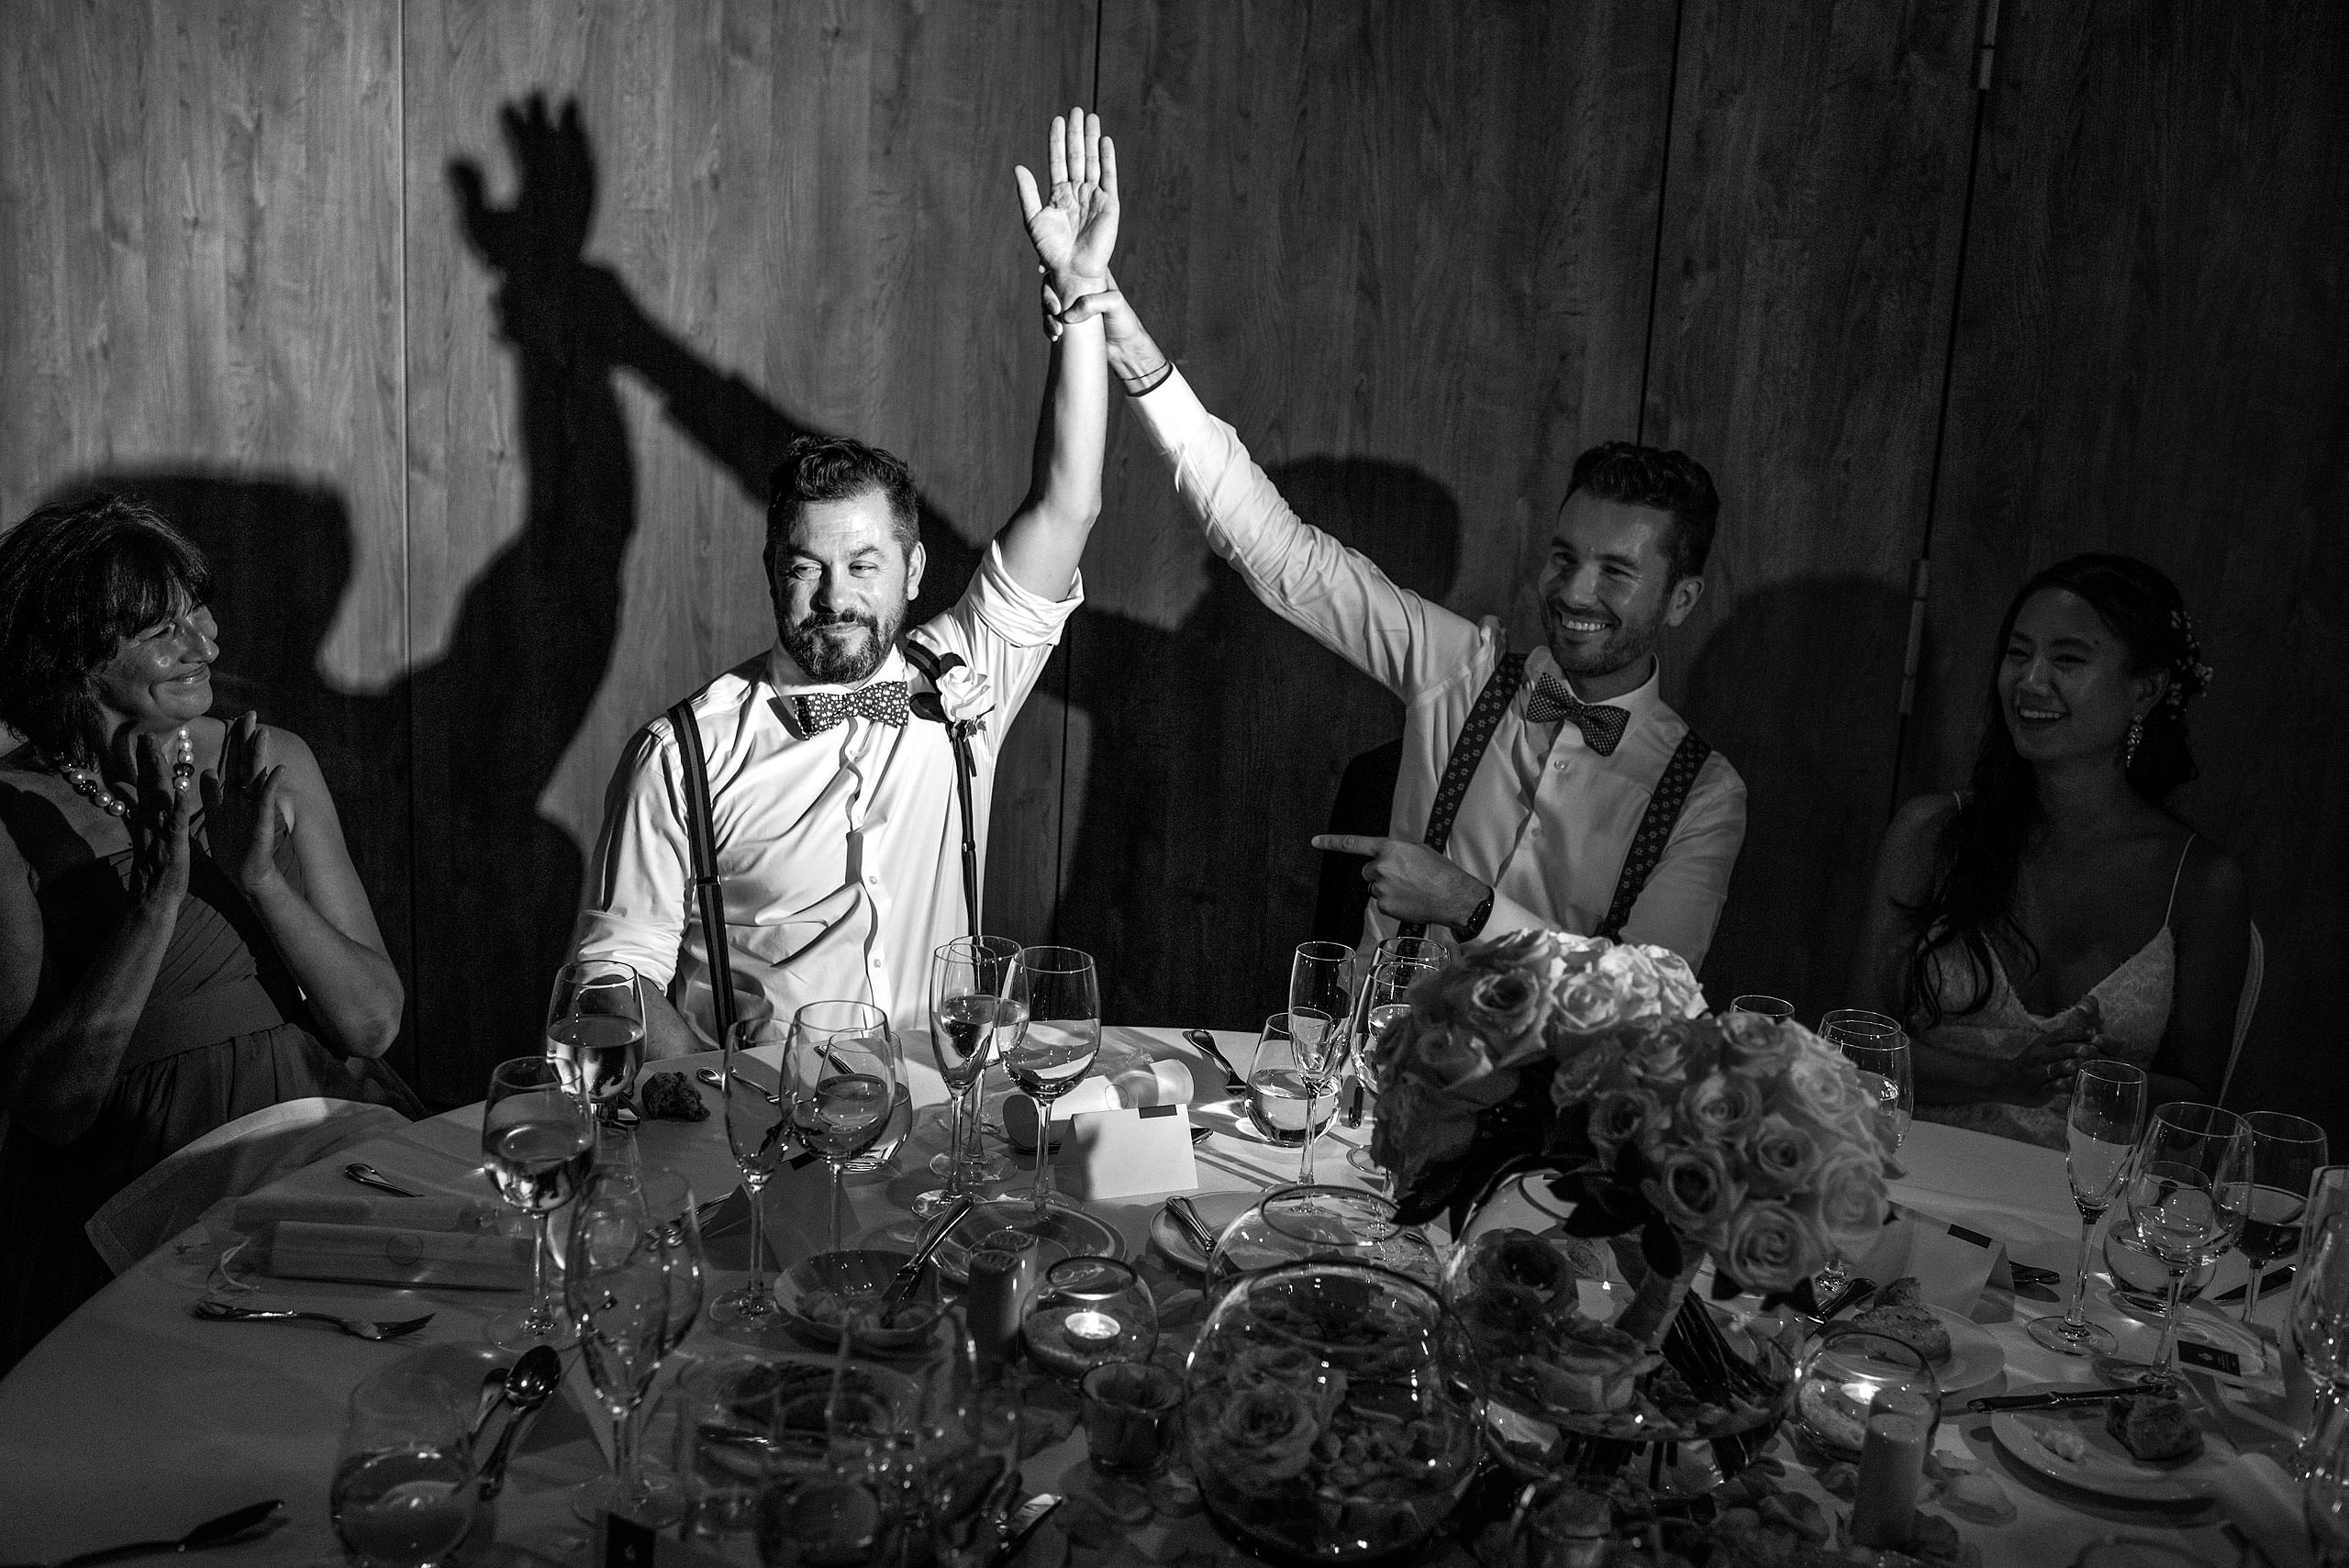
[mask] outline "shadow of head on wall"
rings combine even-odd
[[[1792,1000],[1804,1020],[1840,1004],[1876,851],[1891,803],[1909,599],[1897,584],[1856,574],[1776,581],[1735,593],[1709,628],[1675,706],[1736,767],[1747,789],[1747,834],[1703,976],[1709,997],[1719,1006],[1739,993],[1761,992]]]

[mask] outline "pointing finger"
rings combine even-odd
[[[1319,850],[1360,855],[1376,855],[1394,840],[1384,837],[1341,834],[1315,835],[1310,841],[1312,847]]]

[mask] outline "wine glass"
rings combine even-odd
[[[1903,1140],[1914,1109],[1913,1071],[1907,1035],[1898,1024],[1886,1016],[1860,1009],[1837,1009],[1822,1018],[1820,1037],[1836,1047],[1860,1071],[1863,1085],[1877,1097],[1879,1137],[1888,1143],[1887,1153],[1897,1152]]]
[[[395,1363],[359,1382],[350,1398],[330,1487],[330,1519],[351,1562],[421,1568],[452,1562],[475,1518],[478,1490],[471,1456],[466,1409],[453,1404],[445,1386],[415,1377]]]
[[[2251,1137],[2253,1176],[2250,1208],[2237,1245],[2251,1267],[2242,1318],[2247,1325],[2260,1298],[2262,1272],[2267,1265],[2290,1253],[2299,1245],[2303,1222],[2315,1173],[2327,1163],[2327,1138],[2322,1128],[2304,1118],[2281,1112],[2256,1111],[2243,1117]]]
[[[979,1092],[986,1066],[1017,1039],[1026,1018],[1024,1005],[1010,995],[1019,964],[1019,946],[1006,937],[958,938],[935,950],[930,974],[931,1041],[941,1074],[952,1095],[951,1140],[944,1160],[946,1186],[920,1194],[910,1205],[913,1214],[926,1218],[952,1205],[973,1184],[979,1129]]]
[[[533,1222],[533,1296],[528,1310],[494,1313],[484,1326],[490,1342],[518,1350],[542,1343],[562,1348],[573,1342],[574,1331],[549,1287],[550,1213],[571,1198],[593,1164],[596,1131],[589,1105],[581,1093],[579,1071],[572,1062],[542,1055],[508,1060],[493,1070],[484,1110],[482,1136],[488,1174],[506,1203],[528,1214]]]
[[[581,1484],[572,1494],[573,1512],[589,1523],[611,1512],[657,1527],[677,1518],[679,1497],[674,1482],[650,1483],[637,1462],[635,1415],[668,1343],[670,1283],[658,1228],[649,1217],[638,1174],[630,1169],[598,1170],[589,1180],[573,1216],[564,1295],[579,1330],[584,1365],[613,1429],[612,1471]]]
[[[1023,949],[1007,995],[1025,1002],[1028,1020],[1024,1029],[1005,1050],[1004,1061],[1019,1087],[1038,1103],[1040,1134],[1031,1201],[1039,1219],[1052,1206],[1075,1207],[1053,1192],[1049,1124],[1052,1103],[1079,1082],[1091,1067],[1099,1049],[1100,1008],[1097,977],[1092,956],[1072,947],[1042,946]]]
[[[2161,1342],[2150,1369],[2108,1357],[2099,1358],[2096,1370],[2119,1381],[2136,1375],[2149,1384],[2173,1381],[2179,1290],[2186,1275],[2232,1248],[2243,1224],[2251,1184],[2250,1136],[2241,1118],[2216,1106],[2178,1101],[2159,1107],[2139,1142],[2122,1189],[2120,1240],[2124,1246],[2159,1262],[2168,1273],[2168,1292]]]
[[[926,1368],[915,1435],[914,1474],[920,1512],[930,1520],[941,1561],[953,1568],[980,1568],[993,1559],[1000,1543],[996,1529],[1017,1495],[1022,1416],[1018,1389],[1004,1362],[980,1357],[963,1307],[947,1309],[945,1348]]]
[[[2315,1461],[2316,1446],[2340,1409],[2343,1385],[2349,1380],[2349,1221],[2335,1212],[2307,1230],[2304,1262],[2295,1281],[2288,1331],[2303,1369],[2315,1386],[2310,1423],[2301,1439],[2295,1462],[2298,1473],[2307,1476]]]
[[[749,1277],[741,1287],[715,1298],[709,1308],[712,1321],[724,1327],[758,1329],[775,1319],[776,1305],[765,1277],[765,1245],[763,1207],[763,1190],[793,1149],[785,1095],[769,1088],[748,1071],[754,1051],[772,1047],[779,1053],[788,1040],[789,1027],[773,1019],[740,1020],[729,1029],[721,1068],[721,1086],[729,1149],[751,1198],[751,1254]]]
[[[1765,1018],[1775,1023],[1785,1023],[1792,1020],[1795,1009],[1792,1004],[1781,998],[1763,994],[1746,994],[1733,998],[1728,1010],[1732,1013],[1742,1013]]]
[[[2028,1326],[2031,1337],[2043,1347],[2068,1356],[2108,1354],[2118,1347],[2110,1331],[2084,1318],[2083,1306],[2090,1237],[2099,1219],[2120,1195],[2143,1122],[2147,1080],[2143,1070],[2122,1062],[2094,1059],[2082,1064],[2076,1074],[2067,1120],[2069,1184],[2082,1223],[2071,1301],[2065,1317],[2042,1316]]]
[[[845,1167],[880,1140],[889,1127],[903,1071],[898,1048],[885,1010],[868,1003],[834,1000],[807,1003],[796,1012],[783,1056],[785,1093],[791,1129],[801,1143],[825,1160],[830,1174],[829,1250],[842,1249]]]
[[[1307,1130],[1315,1110],[1313,1091],[1296,1037],[1290,1012],[1270,1014],[1262,1028],[1248,1074],[1245,1106],[1250,1122],[1266,1140],[1279,1145],[1302,1146],[1308,1142]],[[1313,1019],[1308,1026],[1318,1034],[1325,1019]],[[1324,1123],[1334,1111],[1332,1106],[1320,1112]]]
[[[549,1056],[573,1062],[578,1070],[581,1089],[606,1124],[616,1124],[640,1062],[645,1027],[638,973],[626,963],[606,960],[586,960],[563,965],[556,974],[547,1017],[546,1051]]]

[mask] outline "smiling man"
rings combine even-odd
[[[1392,690],[1405,704],[1404,751],[1386,837],[1316,837],[1316,848],[1369,856],[1366,941],[1425,926],[1463,940],[1537,928],[1661,945],[1700,965],[1712,936],[1744,831],[1744,787],[1735,773],[1661,698],[1656,645],[1698,602],[1720,502],[1706,469],[1682,453],[1611,441],[1577,458],[1539,580],[1546,645],[1521,658],[1510,653],[1497,619],[1473,622],[1395,584],[1375,563],[1297,517],[1228,426],[1208,414],[1117,290],[1077,300],[1056,318],[1062,326],[1104,320],[1109,360],[1215,549],[1270,608]]]

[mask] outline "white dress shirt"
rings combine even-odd
[[[854,716],[814,735],[801,734],[796,695],[848,688],[811,681],[779,646],[720,675],[690,698],[707,762],[738,1018],[786,1019],[807,1001],[850,998],[880,1004],[901,1034],[928,1029],[927,978],[933,950],[969,930],[963,887],[954,757],[943,724],[915,716],[901,727]],[[666,991],[697,1037],[716,1046],[706,940],[694,899],[682,757],[666,714],[637,732],[615,774],[575,935],[579,956],[621,960]],[[983,867],[994,770],[1003,738],[1082,597],[1081,579],[1058,604],[1021,588],[992,545],[960,601],[911,634],[985,675],[995,705],[974,740],[975,837]],[[917,1102],[940,1098],[933,1073],[907,1050]],[[893,647],[869,682],[914,680],[901,651]]]
[[[1298,519],[1229,426],[1208,415],[1179,372],[1134,404],[1172,467],[1178,493],[1202,522],[1210,543],[1270,608],[1395,693],[1406,705],[1403,758],[1390,816],[1389,835],[1420,843],[1445,762],[1486,681],[1508,649],[1497,619],[1475,623],[1394,584],[1369,559]],[[1546,648],[1535,651],[1455,817],[1445,857],[1494,888],[1494,907],[1483,935],[1538,927],[1589,935],[1607,916],[1625,858],[1653,790],[1687,726],[1661,698],[1655,669],[1637,691],[1607,701],[1631,716],[1616,751],[1600,756],[1570,722],[1530,723],[1524,715],[1531,687],[1542,675],[1564,679]],[[1697,968],[1709,947],[1744,832],[1744,786],[1725,758],[1714,751],[1699,772],[1664,853],[1632,908],[1621,939],[1669,948]],[[1392,935],[1397,924],[1372,906],[1365,940]]]

